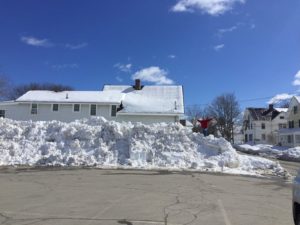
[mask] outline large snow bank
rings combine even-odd
[[[138,168],[149,169],[159,168],[172,169],[192,169],[204,171],[211,171],[253,175],[268,174],[285,175],[284,171],[280,165],[269,160],[251,156],[239,155],[224,138],[205,137],[201,134],[194,133],[178,124],[166,124],[144,125],[140,123],[122,123],[107,121],[103,118],[95,118],[66,123],[55,121],[46,122],[16,121],[0,118],[0,165],[25,165],[36,166],[45,165],[76,166],[83,165],[87,166],[108,167]]]
[[[235,146],[237,150],[247,153],[264,156],[264,157],[268,157],[280,159],[289,161],[293,161],[300,162],[300,147],[288,148],[289,147],[276,146],[264,144],[251,145],[249,144],[241,144],[243,145],[239,145]]]

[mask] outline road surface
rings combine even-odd
[[[0,169],[0,224],[30,225],[80,225],[84,224],[93,225],[118,225],[122,224],[141,225],[181,225],[185,224],[204,225],[292,225],[291,184],[279,179],[269,178],[258,178],[243,176],[182,172],[144,171],[119,170],[79,169],[10,169]]]

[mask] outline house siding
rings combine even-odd
[[[18,103],[16,104],[4,104],[0,105],[0,110],[5,110],[5,117],[11,119],[25,121],[29,120],[36,121],[47,121],[56,120],[64,122],[71,122],[78,119],[88,118],[91,117],[90,112],[90,104],[80,104],[80,112],[73,112],[73,104],[58,104],[58,111],[52,111],[52,104],[38,104],[37,113],[36,115],[31,114],[31,103]],[[96,116],[101,116],[109,120],[114,120],[120,122],[141,122],[147,124],[163,122],[169,123],[170,122],[175,122],[179,121],[177,114],[173,116],[167,115],[128,115],[120,114],[115,117],[111,117],[111,105],[97,105]]]

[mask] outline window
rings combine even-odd
[[[250,129],[253,129],[252,122],[250,125]]]
[[[92,104],[94,105],[91,105],[90,110],[90,114],[91,116],[95,116],[96,114],[96,105]]]
[[[5,118],[5,110],[0,110],[0,118],[3,117],[1,118]]]
[[[288,143],[292,143],[293,141],[293,136],[291,135],[286,136],[288,137]]]
[[[251,134],[249,134],[249,141],[253,141],[253,135]]]
[[[74,112],[80,112],[80,104],[74,104],[73,109]]]
[[[111,108],[111,117],[116,117],[117,110],[117,106],[116,105],[112,105]]]
[[[53,111],[57,112],[58,110],[58,106],[59,108],[58,104],[53,104],[52,107],[52,111]]]
[[[289,128],[294,128],[294,121],[289,121]]]
[[[265,129],[265,123],[262,123],[261,125],[261,129]]]
[[[287,128],[286,124],[279,124],[279,129],[283,129]]]
[[[31,114],[37,114],[37,104],[32,104],[31,107]]]
[[[280,116],[280,119],[284,119],[284,116]]]
[[[294,114],[297,114],[297,106],[294,106],[293,108]]]
[[[264,142],[266,139],[266,134],[262,134],[261,138]]]

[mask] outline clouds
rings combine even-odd
[[[218,44],[220,45],[216,45],[213,47],[215,51],[219,51],[225,47],[225,44]]]
[[[80,66],[78,64],[74,63],[70,64],[56,64],[51,66],[52,69],[56,70],[71,69],[76,69]]]
[[[244,0],[178,0],[177,3],[170,9],[174,12],[192,12],[199,11],[205,14],[209,14],[210,15],[215,16],[223,14],[228,11],[231,10],[236,3],[243,3],[246,1]]]
[[[129,73],[131,72],[132,64],[130,63],[126,64],[118,63],[113,66],[116,68],[117,68],[122,72]]]
[[[175,59],[176,57],[176,55],[172,54],[168,55],[168,58],[171,59]]]
[[[52,43],[47,39],[41,39],[31,36],[22,36],[21,39],[22,42],[28,45],[34,46],[37,47],[52,47],[55,45]]]
[[[290,100],[294,95],[286,93],[281,93],[283,94],[278,94],[276,95],[268,101],[268,104],[274,104],[282,102],[286,100]]]
[[[89,44],[85,42],[82,43],[78,44],[73,45],[75,44],[70,44],[68,43],[64,46],[69,49],[74,50],[80,49],[85,47]]]
[[[85,47],[89,44],[85,42],[78,44],[69,44],[71,43],[63,44],[56,44],[52,42],[48,39],[47,38],[43,38],[43,39],[31,36],[23,36],[20,38],[21,42],[22,42],[28,45],[36,47],[42,47],[46,48],[59,46],[57,47],[63,47],[67,49],[74,50],[80,49]]]
[[[292,84],[295,86],[300,86],[300,70],[299,70],[294,77],[294,80]]]
[[[231,26],[233,27],[219,29],[218,32],[218,36],[221,37],[226,33],[232,32],[236,30],[238,27],[236,26]]]
[[[140,70],[133,74],[131,78],[134,80],[135,79],[140,79],[147,82],[151,82],[156,84],[157,85],[170,84],[174,84],[174,81],[168,78],[168,72],[158,67],[154,66],[146,68]]]

